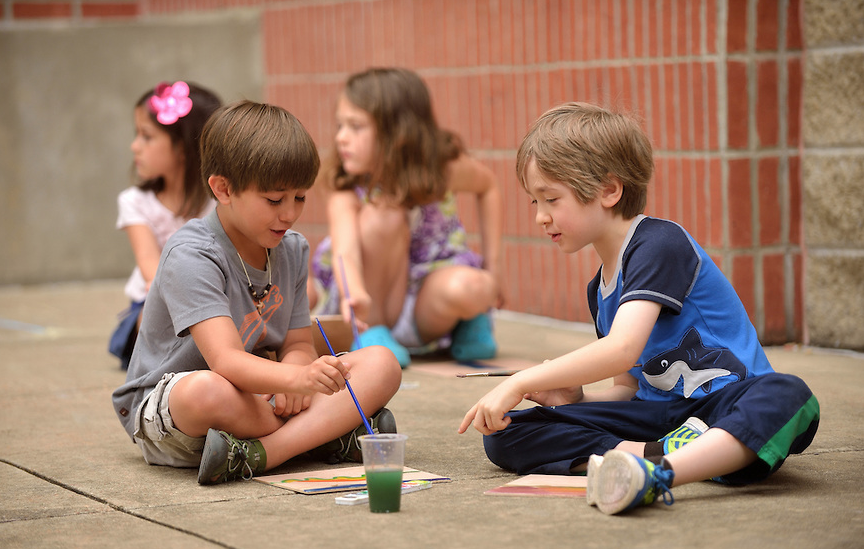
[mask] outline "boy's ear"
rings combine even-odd
[[[612,174],[608,174],[607,179],[601,191],[600,196],[601,204],[607,208],[612,208],[619,202],[623,194],[623,183],[617,177]]]
[[[226,204],[230,201],[231,191],[229,183],[225,177],[216,175],[212,175],[208,177],[208,184],[218,202]]]

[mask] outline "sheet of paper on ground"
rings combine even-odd
[[[364,468],[360,465],[351,467],[328,469],[287,474],[254,477],[255,481],[305,494],[314,494],[362,490],[366,489],[366,480]],[[426,480],[433,483],[450,481],[450,478],[411,468],[406,466],[403,470],[403,481],[414,480]]]
[[[573,497],[585,497],[587,482],[587,476],[545,475],[534,474],[525,476],[493,489],[486,491],[485,495],[530,496]]]

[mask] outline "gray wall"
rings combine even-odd
[[[263,71],[259,23],[256,13],[232,11],[228,14],[175,18],[132,23],[93,24],[45,23],[0,30],[0,284],[30,284],[60,281],[127,277],[135,263],[124,232],[115,230],[117,193],[132,183],[130,142],[134,134],[133,107],[140,95],[161,81],[190,80],[212,89],[226,102],[243,98],[262,100]]]
[[[805,144],[803,159],[803,217],[806,252],[805,277],[805,320],[810,342],[818,346],[864,349],[864,3],[859,0],[808,0],[805,5],[805,37],[807,45],[805,73],[803,133]]]

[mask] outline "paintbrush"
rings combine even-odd
[[[503,370],[501,371],[475,372],[469,373],[462,373],[456,374],[456,378],[483,377],[496,377],[511,376],[520,371],[518,370]]]
[[[371,426],[361,406],[354,393],[350,384],[346,379],[346,386],[355,404],[367,431],[370,435],[374,434]],[[316,316],[316,322],[324,340],[332,356],[337,356],[333,349],[320,322]]]
[[[350,295],[347,282],[347,278],[345,272],[344,263],[340,254],[339,259],[340,269],[343,286],[346,300],[348,300],[351,320],[352,331],[354,343],[354,347],[358,349],[361,348],[358,328],[357,328],[355,315],[353,307],[350,303]]]

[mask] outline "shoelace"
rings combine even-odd
[[[228,464],[227,469],[229,478],[233,478],[238,474],[237,471],[242,468],[240,475],[243,480],[252,480],[254,473],[247,460],[249,451],[248,443],[244,441],[239,443],[229,439],[230,446],[228,454]]]
[[[659,466],[654,469],[654,485],[655,493],[660,493],[664,502],[667,506],[674,504],[674,497],[671,491],[671,484],[674,478],[674,472]]]

